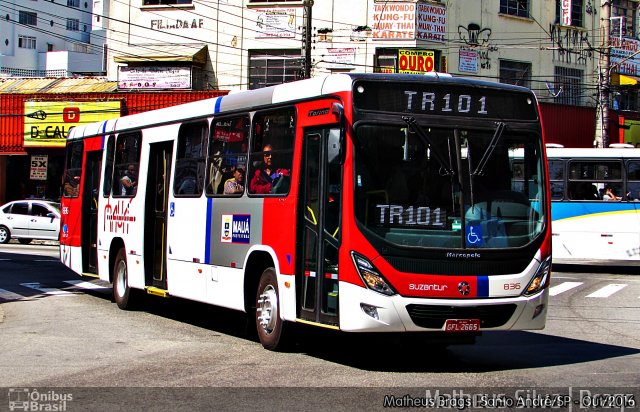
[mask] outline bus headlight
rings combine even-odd
[[[392,288],[371,262],[357,253],[352,251],[351,254],[355,267],[358,273],[367,287],[372,290],[385,295],[392,295],[396,294],[395,290]]]
[[[550,276],[551,270],[551,256],[543,261],[538,270],[536,274],[531,281],[522,295],[526,296],[530,296],[537,293],[546,287]]]

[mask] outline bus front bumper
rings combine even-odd
[[[449,319],[480,319],[481,331],[490,330],[536,330],[545,328],[548,303],[548,288],[530,297],[521,296],[500,298],[466,299],[443,299],[409,298],[398,295],[388,296],[345,282],[340,282],[340,329],[344,331],[357,332],[436,332],[445,330],[445,322]]]

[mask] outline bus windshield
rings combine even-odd
[[[417,124],[413,118],[406,117],[397,124],[360,124],[355,131],[355,197],[356,217],[367,235],[376,236],[396,245],[433,248],[470,249],[521,247],[532,241],[543,229],[545,219],[543,150],[540,135],[535,131],[512,131],[506,123],[497,122],[492,129],[467,127],[444,127],[434,124]]]

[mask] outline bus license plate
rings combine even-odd
[[[480,319],[448,319],[445,323],[445,331],[450,332],[471,332],[480,331]]]

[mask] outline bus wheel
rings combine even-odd
[[[279,315],[277,278],[274,269],[270,268],[264,271],[260,279],[257,292],[256,319],[257,332],[260,341],[264,348],[270,350],[280,350],[284,349],[286,341],[285,324]]]
[[[125,249],[121,248],[118,252],[114,264],[113,287],[113,295],[116,303],[120,309],[126,309],[131,307],[129,299],[131,294],[131,290],[128,285],[128,275]]]

